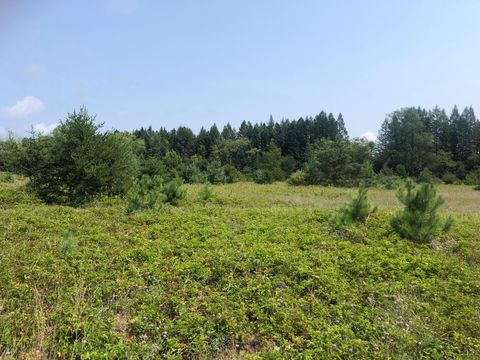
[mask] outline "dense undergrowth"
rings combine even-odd
[[[480,216],[456,215],[451,234],[438,237],[429,245],[412,243],[395,235],[388,222],[393,210],[381,210],[367,219],[366,223],[340,229],[331,222],[329,211],[309,206],[276,206],[277,194],[271,186],[249,185],[250,191],[259,198],[272,191],[270,207],[238,203],[245,185],[221,189],[208,204],[197,198],[198,187],[189,188],[189,196],[178,206],[127,214],[124,202],[119,198],[102,199],[80,208],[43,205],[22,189],[22,182],[0,183],[0,358],[119,358],[225,358],[385,359],[412,358],[480,358]]]

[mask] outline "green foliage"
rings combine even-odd
[[[480,254],[478,243],[480,220],[474,198],[469,216],[458,216],[450,236],[434,240],[431,247],[397,239],[388,223],[391,213],[380,211],[364,225],[352,226],[343,231],[333,231],[326,207],[334,207],[345,198],[346,189],[319,186],[293,187],[283,183],[261,186],[250,183],[215,186],[219,201],[207,206],[199,206],[196,191],[190,191],[181,206],[162,211],[147,211],[131,216],[125,214],[123,201],[113,198],[76,208],[34,202],[27,193],[17,202],[1,203],[2,195],[24,191],[22,179],[16,178],[14,183],[0,183],[0,240],[1,248],[0,285],[0,355],[8,359],[204,359],[240,358],[261,359],[459,359],[480,358],[480,324],[477,320],[480,303]],[[69,255],[62,255],[58,247],[66,228],[74,234],[79,247]],[[471,187],[442,186],[442,191],[450,191],[449,201],[472,195]],[[394,206],[389,190],[369,189],[378,201]],[[188,185],[187,189],[199,189],[199,185]]]
[[[99,133],[100,125],[96,124],[95,119],[87,113],[86,109],[82,108],[79,112],[69,113],[67,119],[49,136],[34,134],[29,138],[23,139],[19,146],[19,156],[16,164],[19,172],[29,177],[34,191],[45,201],[72,204],[82,203],[97,195],[123,194],[129,189],[138,170],[138,159],[135,152],[137,144],[135,139],[129,134],[116,132]]]
[[[472,185],[479,186],[480,184],[480,169],[476,169],[478,170],[474,170],[468,173],[465,179],[465,184],[468,185]]]
[[[169,150],[162,159],[163,164],[165,168],[165,173],[160,175],[165,179],[170,180],[178,178],[183,178],[184,174],[186,171],[186,164],[180,155],[174,150]]]
[[[254,171],[252,177],[255,183],[260,184],[270,184],[274,182],[275,180],[274,176],[270,170],[264,170],[260,169]]]
[[[307,177],[309,184],[315,184],[341,186],[355,186],[362,182],[366,183],[372,180],[374,176],[372,165],[372,144],[364,141],[329,140],[324,138],[311,146],[306,169]]]
[[[383,166],[385,165],[396,170],[397,174],[402,177],[411,176],[418,176],[421,171],[430,163],[432,155],[432,134],[422,120],[421,112],[414,108],[405,108],[394,112],[387,117],[382,126],[378,141],[376,162]]]
[[[418,242],[430,242],[435,235],[442,231],[448,231],[452,224],[452,218],[443,221],[437,213],[438,209],[445,201],[439,196],[437,196],[435,188],[432,184],[422,184],[418,190],[415,185],[411,180],[406,180],[405,189],[400,189],[397,194],[397,197],[404,206],[404,209],[396,213],[391,220],[391,225],[398,234],[403,237]]]
[[[74,255],[78,252],[79,244],[77,239],[72,231],[65,231],[62,236],[60,240],[59,247],[60,254],[65,257],[68,257]]]
[[[418,177],[418,181],[421,183],[432,183],[433,179],[433,175],[431,171],[428,169],[423,169],[420,173]]]
[[[306,182],[307,177],[306,173],[303,171],[299,170],[291,174],[287,181],[287,182],[289,185],[298,186],[302,186],[307,184],[307,180]]]
[[[181,180],[175,179],[166,182],[159,176],[155,176],[151,177],[147,175],[143,175],[140,180],[133,185],[126,197],[127,207],[127,213],[131,213],[136,211],[148,209],[158,209],[165,203],[176,206],[186,195],[186,189],[183,188]]]
[[[215,194],[215,192],[213,186],[208,182],[201,187],[201,188],[198,194],[198,197],[200,201],[205,203],[206,202],[212,199],[212,198]]]
[[[12,174],[13,173],[7,172],[0,172],[0,182],[5,183],[12,183],[14,182],[14,178]]]
[[[460,180],[454,174],[450,173],[447,173],[442,176],[442,181],[446,184],[460,184]]]
[[[335,222],[339,225],[347,225],[352,224],[356,222],[360,222],[364,223],[370,215],[377,211],[377,207],[371,206],[368,200],[368,189],[362,184],[359,188],[356,196],[351,198],[351,199],[348,203],[338,210],[334,218]]]
[[[163,187],[163,192],[165,195],[165,202],[171,205],[177,206],[179,202],[185,198],[186,194],[186,190],[182,186],[182,181],[179,179],[174,179],[165,183]]]
[[[127,213],[131,213],[136,211],[148,209],[158,209],[162,204],[166,202],[167,198],[166,194],[164,192],[164,183],[162,178],[158,175],[151,177],[147,175],[143,175],[140,180],[135,182],[126,196],[127,208]]]
[[[206,170],[207,176],[209,182],[213,184],[222,184],[227,182],[227,176],[226,176],[224,167],[222,165],[219,160],[215,160],[208,163]]]

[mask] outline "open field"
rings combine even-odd
[[[431,245],[421,245],[397,238],[388,225],[389,215],[398,204],[392,190],[371,189],[371,200],[382,209],[365,224],[339,229],[329,221],[330,209],[338,207],[348,196],[349,190],[319,187],[291,187],[284,184],[256,185],[249,183],[216,186],[217,195],[211,204],[203,205],[196,198],[199,186],[187,186],[188,196],[179,206],[127,215],[121,198],[104,199],[80,208],[44,205],[22,189],[22,180],[0,184],[0,358],[38,359],[43,358],[129,359],[142,358],[254,359],[259,358],[415,359],[422,358],[479,359],[480,350],[480,193],[464,186],[439,186],[440,193],[447,200],[442,212],[454,214],[455,222],[451,233],[440,237]]]
[[[241,207],[288,207],[303,208],[336,209],[343,204],[356,189],[352,189],[318,186],[291,186],[281,182],[270,185],[259,185],[247,182],[215,186],[218,197],[217,203]],[[480,191],[474,191],[472,186],[460,185],[437,185],[438,193],[444,198],[445,203],[441,210],[445,214],[480,214]],[[389,210],[398,209],[401,205],[395,195],[397,190],[388,190],[381,188],[372,188],[369,193],[369,197],[374,204],[378,205],[380,209]],[[189,190],[189,201],[194,202],[200,185],[186,185]]]

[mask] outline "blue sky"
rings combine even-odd
[[[315,114],[323,110],[337,114],[342,111],[350,136],[377,131],[386,114],[398,108],[419,105],[429,108],[438,105],[450,111],[454,104],[480,109],[480,0],[363,0],[308,1],[258,0],[227,1],[193,0],[85,0],[81,1],[41,0],[0,0],[0,135],[8,129],[23,135],[31,126],[46,131],[51,129],[70,111],[83,105],[109,128],[132,130],[144,126],[173,128],[183,124],[198,131],[201,126],[232,124],[237,128],[243,119],[254,122],[267,121],[271,113],[276,120]]]

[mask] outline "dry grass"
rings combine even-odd
[[[329,209],[334,209],[340,207],[356,189],[339,188],[318,186],[290,186],[284,183],[277,183],[269,185],[259,185],[251,183],[234,183],[236,184],[219,185],[215,186],[216,202],[241,207],[303,207]],[[445,201],[441,211],[447,214],[480,214],[480,191],[474,191],[472,186],[454,185],[440,185],[436,188]],[[372,188],[369,193],[370,201],[381,209],[392,210],[399,208],[400,204],[396,197],[396,190],[390,190],[379,188]],[[189,201],[195,201],[200,185],[187,185]]]

